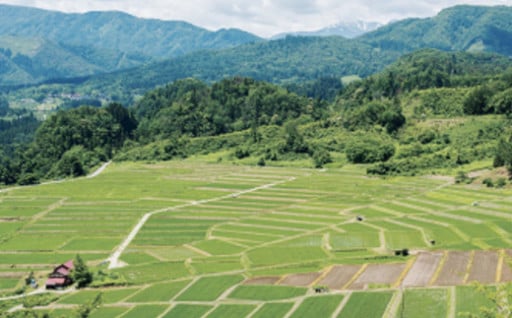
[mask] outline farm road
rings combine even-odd
[[[188,207],[193,206],[201,205],[209,203],[237,197],[238,196],[273,187],[277,185],[295,180],[294,176],[284,180],[271,183],[245,190],[235,192],[222,196],[209,199],[201,200],[167,208],[161,209],[146,213],[139,221],[125,239],[107,260],[109,263],[109,269],[119,268],[123,264],[118,260],[124,251],[138,234],[141,229],[151,216],[162,213],[169,212]]]
[[[94,178],[98,176],[110,165],[112,161],[108,161],[101,166],[95,171],[91,174],[86,177],[88,178]]]
[[[4,189],[0,189],[0,193],[5,192],[7,192],[23,188],[36,186],[43,185],[47,185],[61,183],[67,181],[72,181],[82,179],[80,178],[75,178],[77,179],[66,180],[68,179],[54,180],[40,183],[40,184],[22,186],[18,186],[6,188]],[[105,163],[101,166],[95,171],[91,174],[85,177],[86,178],[94,178],[100,175],[111,163],[111,161]]]

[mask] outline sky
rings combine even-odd
[[[142,0],[0,0],[0,3],[27,6],[59,11],[80,13],[90,11],[102,11],[111,10],[122,11],[140,17],[167,20],[178,20],[185,21],[210,30],[217,30],[223,28],[238,28],[265,37],[281,33],[303,31],[313,31],[342,22],[353,22],[359,20],[384,23],[410,17],[427,17],[436,15],[441,9],[459,4],[482,5],[507,5],[512,6],[512,0],[354,0]]]

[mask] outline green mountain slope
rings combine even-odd
[[[84,14],[66,14],[52,11],[5,5],[0,5],[0,52],[12,62],[5,65],[4,75],[0,76],[0,84],[7,85],[31,84],[49,79],[77,77],[114,71],[134,67],[152,61],[174,57],[200,50],[225,48],[259,40],[257,36],[238,30],[221,30],[213,32],[182,22],[141,19],[119,12],[92,12]]]
[[[6,63],[3,70],[0,73],[0,84],[5,85],[15,85],[21,83],[29,83],[41,81],[51,78],[59,78],[70,77],[70,75],[79,76],[91,75],[102,71],[101,67],[89,62],[85,59],[56,44],[42,38],[24,38],[8,36],[0,36],[0,51],[5,59]]]
[[[95,77],[82,84],[81,89],[88,92],[93,91],[114,92],[119,96],[129,96],[178,79],[193,77],[208,82],[214,82],[227,77],[238,76],[250,77],[256,79],[281,84],[299,83],[329,76],[339,77],[354,74],[364,77],[379,71],[399,57],[398,53],[391,51],[381,51],[359,42],[338,37],[319,38],[311,37],[287,37],[286,39],[244,45],[235,48],[212,52],[200,52],[170,60],[146,65],[133,69]]]
[[[392,49],[407,52],[423,48],[434,48],[453,51],[483,51],[494,52],[506,55],[512,55],[512,7],[504,6],[487,7],[481,6],[456,6],[442,11],[435,17],[424,19],[409,19],[391,24],[358,38],[362,41],[385,50]]]
[[[512,7],[491,7],[457,6],[443,11],[437,17],[426,19],[410,19],[392,24],[362,37],[351,40],[338,37],[318,38],[290,37],[274,41],[261,41],[221,50],[195,52],[159,62],[147,63],[141,66],[104,75],[95,76],[73,88],[85,94],[98,91],[100,96],[116,96],[115,100],[126,102],[150,89],[183,78],[192,77],[211,83],[231,76],[243,76],[285,85],[290,85],[318,80],[324,77],[341,77],[351,75],[365,77],[380,71],[404,54],[423,48],[435,48],[447,51],[487,51],[512,56],[511,36],[512,32]],[[193,34],[190,24],[171,22],[179,32],[162,33],[161,38],[155,37],[163,29],[154,29],[154,24],[162,21],[146,20],[141,21],[121,13],[91,13],[83,15],[65,15],[66,20],[73,18],[83,22],[82,28],[92,28],[88,21],[94,21],[104,27],[91,32],[87,31],[83,35],[84,42],[98,42],[100,35],[115,48],[124,48],[127,40],[123,34],[134,33],[131,47],[140,48],[140,51],[120,55],[104,53],[105,58],[98,55],[94,46],[80,48],[69,42],[62,46],[94,65],[104,60],[110,70],[143,62],[147,52],[159,53],[164,42],[179,43],[198,48],[197,43],[209,43],[212,48],[218,41],[196,35],[191,42],[183,41],[182,34]],[[49,37],[58,33],[60,37],[74,40],[72,35],[48,29]],[[138,30],[150,30],[151,37],[141,37]],[[118,30],[117,37],[113,37],[112,29]],[[104,21],[105,15],[110,16],[112,21]],[[70,19],[69,30],[73,30],[74,25]],[[134,29],[132,22],[141,24]],[[220,31],[217,36],[225,39]],[[169,52],[178,52],[169,47]],[[14,30],[24,28],[17,25]],[[55,14],[46,12],[47,16]]]
[[[234,29],[212,32],[184,22],[149,19],[142,19],[120,12],[91,12],[83,14],[70,14],[16,6],[0,5],[0,34],[14,35],[28,37],[43,37],[58,43],[63,43],[71,47],[81,47],[88,46],[98,49],[104,49],[132,54],[137,54],[149,58],[168,58],[203,49],[211,49],[222,48],[259,40],[259,38],[246,32]]]
[[[442,11],[437,17],[426,19],[410,19],[392,24],[362,37],[352,40],[337,37],[323,38],[311,38],[291,37],[274,41],[255,43],[215,52],[200,52],[102,77],[95,77],[85,84],[98,90],[106,87],[117,92],[117,95],[126,96],[138,90],[140,92],[182,78],[193,77],[209,82],[216,81],[229,76],[245,76],[281,84],[299,83],[313,80],[328,76],[340,77],[350,75],[365,77],[381,70],[404,54],[424,48],[435,48],[446,51],[486,51],[512,56],[512,22],[512,7],[503,7],[458,6]]]

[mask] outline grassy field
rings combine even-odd
[[[374,292],[372,293],[355,293],[351,295],[348,301],[338,316],[340,318],[355,318],[364,317],[373,318],[382,317],[385,311],[392,296],[392,292]]]
[[[293,318],[310,317],[330,317],[334,312],[344,297],[341,295],[330,295],[326,296],[306,298],[300,305],[293,313],[291,317]]]
[[[101,291],[104,305],[92,313],[91,317],[135,317],[142,314],[147,317],[274,317],[332,317],[380,317],[387,310],[397,315],[402,310],[408,317],[449,316],[452,312],[473,311],[486,304],[484,297],[469,287],[437,286],[434,275],[424,287],[405,289],[400,304],[392,306],[395,293],[417,256],[394,256],[394,251],[403,249],[441,252],[489,250],[504,256],[512,244],[511,188],[489,189],[479,185],[455,185],[447,178],[425,177],[368,178],[362,166],[349,166],[324,171],[298,168],[254,167],[208,163],[195,161],[157,163],[113,163],[101,176],[15,189],[0,192],[0,294],[12,294],[32,270],[41,286],[52,268],[80,254],[94,270],[106,270],[105,260],[116,250],[145,213],[151,215],[120,256],[124,266],[112,271],[124,278],[128,286],[64,293],[56,304],[75,308],[92,300]],[[374,263],[389,264],[389,270],[406,268],[392,282],[380,283],[380,277],[361,290],[351,290],[350,286]],[[355,265],[349,278],[331,271],[334,265]],[[321,281],[336,287],[326,295],[313,293]],[[0,300],[0,310],[13,307],[14,303]],[[499,256],[501,266],[493,265],[507,275],[504,258]],[[430,308],[423,311],[414,310],[419,306]],[[367,291],[383,287],[385,291]]]
[[[415,289],[411,290],[406,290],[403,296],[399,311],[399,317],[403,316],[404,317],[422,318],[431,317],[446,317],[448,308],[447,295],[447,290],[441,289]]]

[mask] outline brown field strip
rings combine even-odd
[[[403,286],[408,287],[420,287],[427,286],[432,277],[436,271],[442,258],[443,254],[441,253],[420,253],[417,258],[414,264],[410,270],[407,274],[403,282]]]
[[[319,285],[327,286],[331,289],[341,290],[352,278],[358,272],[362,265],[340,265],[338,266],[334,266],[327,276],[320,280]]]
[[[334,265],[321,272],[294,274],[283,276],[266,276],[247,279],[243,284],[250,285],[282,285],[302,287],[309,287],[313,284],[327,287],[332,290],[365,290],[375,288],[395,289],[399,286],[406,287],[455,286],[469,284],[475,281],[484,284],[494,284],[498,278],[501,282],[512,282],[512,250],[502,251],[506,256],[501,263],[500,251],[476,251],[472,252],[450,251],[420,252],[415,260],[411,259],[406,263],[380,264],[346,265]],[[413,262],[410,270],[407,265]],[[498,272],[501,268],[501,273],[498,277]]]
[[[271,276],[267,277],[257,277],[248,279],[242,284],[247,285],[273,285],[277,283],[281,278],[282,277],[274,276]]]
[[[295,286],[306,287],[310,285],[316,280],[320,277],[321,273],[306,273],[304,274],[292,274],[287,276],[279,282],[280,285]]]
[[[470,260],[470,252],[464,252],[454,251],[449,253],[436,281],[435,280],[434,285],[447,286],[454,286],[463,284],[467,269],[468,264]]]
[[[381,287],[377,285],[382,285],[382,287],[389,287],[395,283],[399,278],[404,270],[406,265],[404,262],[400,264],[373,264],[369,265],[366,269],[349,287],[349,289],[359,290],[363,289],[367,289],[375,285],[374,287]]]
[[[476,251],[473,260],[472,266],[468,278],[468,282],[476,281],[481,283],[486,284],[494,283],[496,278],[496,271],[498,267],[499,257],[498,252],[486,251]]]

